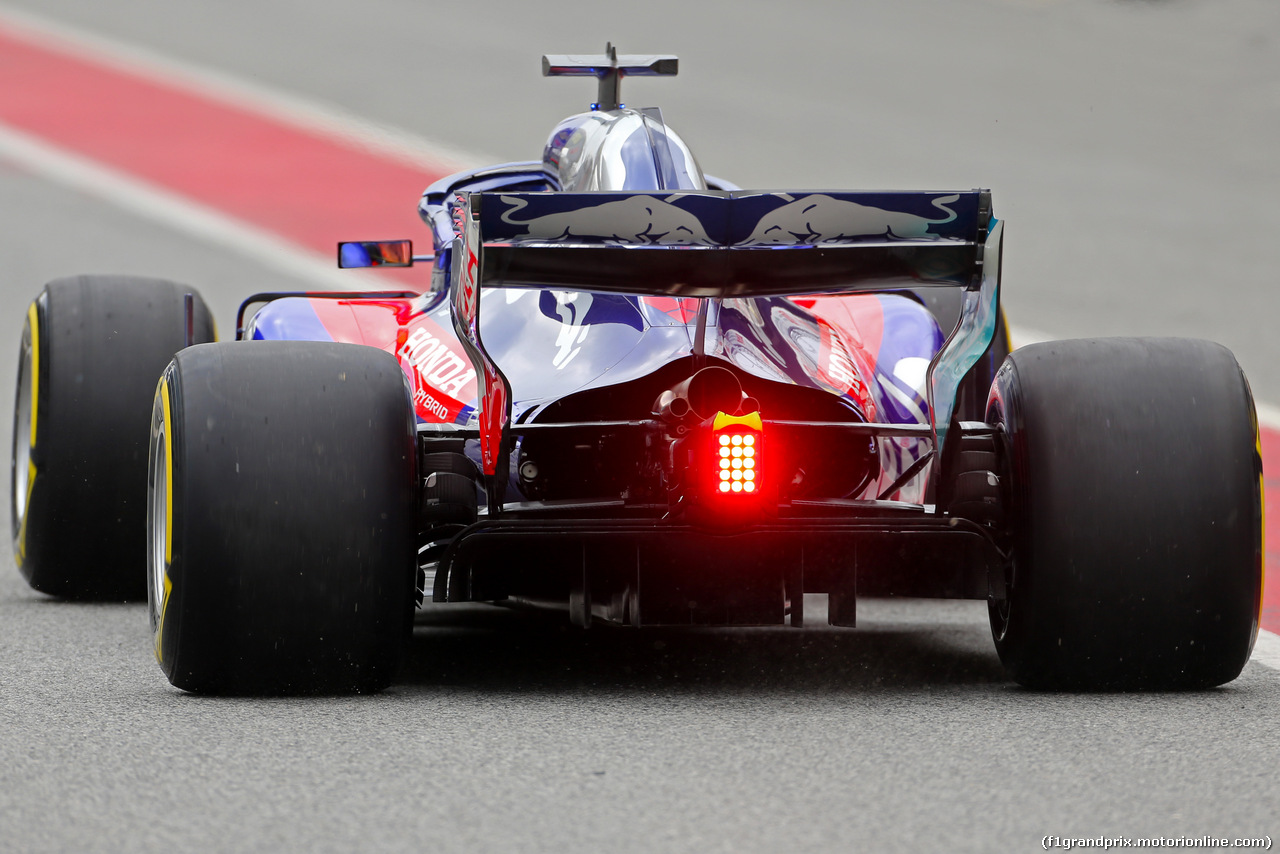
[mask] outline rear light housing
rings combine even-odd
[[[739,416],[718,412],[712,422],[710,452],[713,463],[710,467],[712,493],[728,500],[744,500],[760,495],[763,487],[763,462],[764,456],[763,425],[760,415],[758,411]]]

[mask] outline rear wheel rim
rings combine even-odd
[[[166,596],[167,560],[167,548],[169,533],[168,505],[169,501],[167,422],[162,411],[164,389],[156,397],[149,465],[147,516],[148,585],[151,627],[156,640],[158,655],[161,624]]]
[[[33,337],[29,318],[21,339],[16,392],[11,463],[11,532],[20,560],[25,550],[24,527],[34,476],[34,466],[32,456],[32,415],[36,405],[34,398],[36,392]]]

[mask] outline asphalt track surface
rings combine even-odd
[[[466,607],[424,612],[407,673],[380,697],[269,700],[196,698],[170,689],[150,655],[142,606],[63,604],[30,592],[12,570],[0,576],[0,847],[15,850],[881,850],[1035,848],[1043,836],[1277,836],[1280,676],[1257,662],[1222,690],[1180,695],[1042,695],[1016,689],[998,667],[981,603],[868,602],[858,630],[571,631],[559,621]],[[595,51],[610,37],[626,50],[680,53],[684,70],[676,81],[631,81],[637,102],[659,103],[711,171],[750,187],[991,187],[1009,229],[1005,302],[1018,325],[1059,335],[1185,334],[1218,339],[1237,352],[1260,400],[1280,404],[1274,273],[1280,266],[1274,139],[1280,138],[1280,8],[1269,2],[1091,3],[646,4],[633,10],[477,3],[467,8],[390,2],[40,2],[0,5],[0,31],[22,11],[168,59],[413,135],[377,155],[429,173],[416,137],[429,138],[462,162],[534,158],[551,123],[591,97],[588,83],[539,78],[538,54]],[[210,139],[206,162],[172,170],[175,150],[107,151],[120,128],[75,125],[74,94],[30,79],[44,155],[74,152],[180,194],[176,209],[154,194],[123,208],[120,196],[56,158],[15,157],[14,119],[1,117],[0,192],[0,315],[16,337],[27,302],[44,280],[87,270],[165,275],[199,285],[225,331],[243,294],[317,284],[313,257],[334,239],[398,226],[332,168],[291,184],[301,205],[317,187],[343,199],[349,219],[307,221],[236,195],[217,169],[256,150]],[[169,215],[212,203],[246,229]],[[12,399],[13,348],[0,348],[0,400]],[[388,203],[411,226],[418,185]],[[277,162],[246,188],[268,187],[297,163]],[[17,67],[17,47],[0,41],[0,75]],[[130,115],[135,141],[150,116]],[[254,240],[263,228],[287,243]]]

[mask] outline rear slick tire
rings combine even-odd
[[[108,600],[141,599],[146,597],[145,540],[148,415],[159,376],[186,339],[185,294],[193,295],[193,342],[213,341],[215,328],[208,308],[193,288],[165,280],[122,276],[86,275],[50,281],[29,308],[19,355],[12,458],[11,523],[15,558],[24,577],[35,590],[63,598]]]
[[[1092,339],[1037,344],[1014,351],[996,374],[986,417],[1000,428],[1003,483],[1013,538],[1005,598],[990,603],[992,631],[1000,658],[1018,683],[1038,689],[1131,690],[1203,689],[1234,680],[1248,660],[1257,631],[1262,581],[1262,483],[1256,419],[1250,388],[1232,354],[1220,345],[1190,339]]]
[[[416,431],[407,383],[395,358],[380,350],[358,345],[291,341],[212,344],[183,350],[166,371],[156,395],[152,427],[149,530],[150,612],[156,656],[172,684],[187,691],[230,694],[284,694],[374,692],[392,682],[412,627],[417,565]]]

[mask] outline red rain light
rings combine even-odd
[[[758,411],[742,416],[731,416],[719,411],[714,419],[712,427],[712,452],[715,462],[713,482],[718,493],[731,496],[755,494],[760,488],[762,456],[762,421]]]

